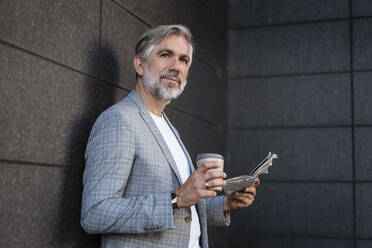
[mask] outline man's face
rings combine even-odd
[[[161,100],[169,101],[175,99],[182,93],[187,81],[186,81],[190,64],[190,48],[189,44],[185,38],[181,36],[171,36],[156,44],[143,66],[143,82],[149,93]]]

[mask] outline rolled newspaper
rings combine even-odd
[[[269,152],[268,156],[251,171],[250,175],[244,175],[232,178],[226,180],[227,184],[223,187],[223,191],[228,195],[230,195],[237,191],[240,191],[247,187],[252,186],[253,186],[255,182],[259,175],[264,174],[268,174],[269,172],[269,167],[272,166],[273,159],[277,159],[278,155],[274,153]]]

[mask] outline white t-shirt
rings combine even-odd
[[[150,112],[152,118],[156,124],[162,135],[176,163],[182,182],[183,184],[187,180],[190,175],[190,166],[184,151],[183,150],[175,135],[168,124],[166,120],[162,117],[155,115]],[[200,247],[199,244],[199,240],[201,233],[199,219],[195,206],[194,204],[191,208],[192,219],[191,224],[189,244],[188,248],[196,248]]]

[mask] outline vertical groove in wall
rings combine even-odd
[[[225,89],[224,96],[223,96],[225,100],[224,101],[224,113],[223,128],[222,133],[224,141],[224,148],[225,158],[228,154],[228,148],[229,122],[228,118],[229,104],[229,88],[228,81],[229,79],[227,75],[225,75],[224,77],[223,75],[223,80],[225,83]]]
[[[102,34],[101,36],[102,30],[102,7],[103,3],[101,2],[104,0],[100,0],[100,10],[99,19],[100,17],[99,22],[99,47],[101,47],[101,38]]]
[[[230,11],[230,7],[228,3],[226,1],[226,5],[225,12],[226,10],[225,29],[225,67],[223,76],[225,84],[225,99],[224,103],[225,107],[224,120],[224,134],[225,138],[224,151],[226,156],[228,156],[229,152],[228,148],[229,148],[228,142],[229,128],[229,114],[228,116],[229,108],[229,80],[230,80],[228,68],[228,64],[229,44],[228,46],[229,40],[228,33],[229,29],[229,25]]]
[[[229,32],[230,10],[230,5],[227,0],[225,3],[226,4],[225,13],[226,16],[225,21],[225,29],[224,27],[225,33],[224,32],[225,38],[225,62],[224,67],[225,65],[223,77],[225,84],[225,99],[224,106],[225,104],[224,124],[224,128],[223,132],[224,138],[224,142],[225,162],[228,161],[226,158],[229,154],[229,122],[230,124],[229,115],[229,100],[230,102],[229,94],[230,80],[228,67],[229,47],[229,38],[228,34]],[[227,228],[226,232],[227,232],[226,238],[225,241],[225,246],[229,246],[230,228]],[[226,172],[226,168],[224,171]],[[226,176],[229,177],[229,175]]]
[[[351,123],[352,145],[352,180],[353,204],[353,244],[354,248],[356,248],[356,222],[356,194],[355,171],[355,124],[354,101],[354,75],[353,68],[354,70],[353,63],[353,31],[352,8],[352,0],[349,0],[349,25],[350,57],[350,83],[351,105]]]
[[[98,55],[99,61],[101,60],[101,56],[102,42],[102,14],[103,4],[103,0],[100,0],[100,7],[99,12],[100,10],[99,17],[99,32],[98,49]],[[101,77],[100,72],[97,76],[99,82],[100,80],[101,82]]]

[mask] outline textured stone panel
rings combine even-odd
[[[351,240],[324,239],[296,238],[292,238],[289,236],[280,235],[276,236],[266,235],[250,235],[246,233],[236,233],[229,235],[229,247],[236,247],[247,248],[245,247],[254,248],[288,248],[314,248],[312,247],[323,248],[335,247],[344,248],[353,248],[353,241]]]
[[[353,220],[352,185],[347,183],[274,183],[264,182],[257,190],[257,195],[253,206],[244,210],[233,212],[230,233],[237,232],[249,233],[252,235],[261,234],[286,235],[327,236],[343,238],[351,238],[353,234]]]
[[[196,83],[200,84],[200,91],[199,95],[200,99],[200,106],[195,106],[194,104],[194,109],[200,109],[198,115],[202,118],[213,121],[220,129],[227,116],[226,112],[227,100],[227,95],[226,91],[227,85],[225,78],[220,74],[209,67],[205,64],[201,63],[203,65],[196,69],[194,75],[192,71],[192,81],[195,78]]]
[[[136,83],[135,71],[133,64],[133,60],[135,53],[135,47],[137,39],[142,32],[148,28],[148,26],[117,4],[109,0],[103,0],[102,7],[102,47],[101,49],[105,51],[106,57],[102,62],[102,67],[105,72],[111,72],[107,75],[103,75],[103,79],[110,81],[114,78],[115,79],[113,83],[120,85],[120,86],[130,90],[134,88]],[[112,75],[116,75],[113,78]]]
[[[146,1],[146,4],[138,4],[138,1],[134,0],[116,0],[119,4],[141,18],[143,20],[151,25],[161,25],[166,24],[175,23],[177,16],[177,5],[179,1],[157,0],[150,0]]]
[[[315,239],[305,239],[295,238],[293,243],[293,247],[295,248],[299,247],[304,248],[315,248],[313,247],[322,248],[336,247],[339,248],[352,248],[354,247],[353,242],[354,241],[350,239],[348,240],[339,239],[341,240],[335,239],[328,239],[324,238],[320,239],[313,238]]]
[[[356,243],[356,248],[368,248],[372,247],[372,241],[368,240],[357,240]]]
[[[156,0],[147,1],[146,4],[140,4],[135,0],[119,0],[118,2],[123,6],[146,22],[153,26],[168,24],[174,24],[179,23],[188,26],[191,30],[196,43],[196,54],[202,58],[205,62],[219,69],[218,71],[225,71],[225,48],[226,44],[225,25],[227,17],[226,5],[225,1],[221,0],[211,2],[195,0],[188,1],[178,0],[174,1]]]
[[[86,0],[78,1],[68,0],[64,1],[54,0],[41,0],[33,1],[11,0],[0,1],[0,39],[64,64],[74,68],[85,72],[89,72],[90,65],[90,50],[98,43],[99,37],[99,24],[100,0]]]
[[[353,16],[371,16],[372,14],[372,2],[369,0],[352,0],[352,8]]]
[[[355,73],[354,76],[354,115],[356,124],[372,124],[372,97],[371,99],[372,91],[372,72],[365,72],[363,73]]]
[[[222,248],[231,247],[230,243],[228,241],[228,236],[229,238],[228,231],[229,227],[208,227],[208,233],[209,247],[218,248]]]
[[[0,44],[0,85],[1,89],[0,98],[0,141],[0,158],[5,159],[57,164],[71,164],[76,161],[82,163],[86,142],[93,122],[102,111],[124,96],[126,92],[118,91],[108,85],[93,80],[81,74],[15,49]]]
[[[243,27],[245,26],[258,25],[277,24],[294,22],[315,21],[325,19],[345,18],[349,16],[348,4],[348,0],[327,0],[323,1],[305,0],[300,1],[284,0],[279,1],[275,0],[253,0],[248,1],[242,0],[229,0],[229,14],[230,12],[229,24],[230,28]]]
[[[242,79],[230,80],[229,89],[229,117],[231,127],[294,126],[331,125],[347,125],[351,123],[351,115],[350,78],[349,74],[333,74],[329,75],[321,75],[271,78],[249,79]]]
[[[182,110],[192,114],[198,117],[212,122],[217,124],[222,123],[225,117],[225,113],[224,109],[226,96],[225,95],[225,85],[223,79],[212,69],[196,58],[191,66],[187,85],[184,91],[177,100],[171,103],[171,105]]]
[[[372,128],[370,127],[355,128],[355,166],[356,170],[355,172],[357,180],[372,180],[371,162],[372,160]]]
[[[171,122],[176,128],[180,134],[181,138],[187,149],[195,165],[196,165],[195,160],[197,154],[210,152],[213,153],[219,153],[224,155],[225,145],[223,133],[221,128],[216,127],[213,123],[209,123],[173,109],[170,109],[166,112]]]
[[[228,140],[229,153],[226,168],[230,173],[230,177],[242,174],[248,174],[270,151],[279,154],[279,159],[275,161],[270,169],[270,174],[261,176],[261,180],[309,180],[313,181],[334,180],[351,180],[352,173],[351,134],[351,128],[321,128],[319,129],[284,129],[262,130],[230,130]]]
[[[229,246],[227,247],[242,248],[248,248],[246,247],[253,248],[287,248],[292,247],[292,240],[288,237],[280,236],[258,235],[249,235],[249,233],[245,232],[237,232],[239,231],[232,233],[229,234],[229,238],[228,240]]]
[[[372,69],[372,45],[371,47],[372,39],[372,18],[368,19],[356,20],[353,21],[353,62],[354,60],[353,66],[355,70]]]
[[[371,209],[372,203],[372,183],[356,183],[356,217],[357,221],[356,226],[357,238],[365,238],[372,239],[372,213]]]
[[[234,30],[228,32],[229,47],[228,64],[228,72],[230,77],[242,77],[250,75],[272,75],[294,73],[303,73],[337,71],[349,70],[349,25],[347,21],[339,21],[341,22],[318,23],[314,24],[284,26],[278,27],[249,29],[245,30]]]
[[[80,214],[82,182],[82,167],[76,167],[73,169],[53,167],[22,165],[0,163],[0,174],[2,178],[0,181],[0,217],[1,221],[0,230],[0,247],[21,247],[42,248],[57,247],[99,247],[99,237],[96,235],[88,235],[84,233],[80,226]]]

